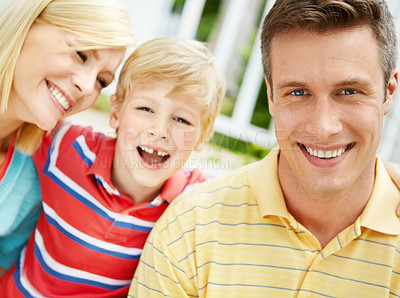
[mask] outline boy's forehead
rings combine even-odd
[[[154,84],[148,83],[133,83],[127,95],[127,99],[140,98],[150,100],[154,100],[158,99],[167,98],[175,101],[180,101],[184,105],[188,104],[191,105],[197,105],[198,107],[207,106],[199,97],[180,86],[174,81],[168,80],[164,81],[158,82]]]

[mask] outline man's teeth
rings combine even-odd
[[[51,86],[50,85],[49,89],[54,98],[56,98],[56,99],[60,105],[65,109],[63,110],[67,110],[70,106],[69,102],[66,99],[59,91]]]
[[[332,151],[326,151],[313,149],[306,147],[305,147],[308,153],[313,156],[326,159],[338,157],[342,155],[346,150],[345,148],[340,149]]]
[[[169,154],[165,152],[154,150],[154,149],[142,146],[140,146],[141,150],[142,150],[150,154],[152,154],[155,152],[153,151],[157,151],[157,155],[160,156],[164,157],[165,156],[169,155]]]

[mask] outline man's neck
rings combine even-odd
[[[283,176],[278,168],[278,174],[288,211],[292,214],[294,218],[310,231],[318,240],[323,248],[344,229],[353,224],[363,211],[367,203],[372,192],[375,176],[375,168],[373,164],[356,182],[339,192],[313,192],[300,183],[296,177],[292,176],[286,172]]]

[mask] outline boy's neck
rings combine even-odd
[[[135,205],[141,203],[145,202],[149,202],[153,201],[161,192],[162,188],[161,186],[161,189],[155,189],[157,190],[152,189],[144,188],[141,190],[133,191],[132,195],[125,194],[131,198]]]
[[[119,173],[118,170],[113,167],[111,171],[111,179],[113,184],[117,189],[118,191],[131,199],[135,205],[140,203],[153,201],[162,191],[163,185],[159,186],[150,187],[138,184],[129,176],[124,173]]]

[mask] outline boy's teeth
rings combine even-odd
[[[142,146],[140,146],[141,150],[142,150],[150,154],[151,154],[155,153],[153,152],[156,151],[156,153],[158,156],[162,156],[163,157],[168,155],[168,153],[160,151],[154,150],[154,149]]]
[[[168,153],[159,151],[156,153],[160,156],[164,156],[163,157],[168,155]]]
[[[142,147],[141,148],[142,150],[149,153],[149,154],[153,154],[154,150],[152,148]]]
[[[340,150],[329,151],[317,150],[309,148],[304,146],[309,154],[316,157],[321,158],[328,159],[337,157],[342,155],[346,150],[345,148],[339,149]]]
[[[67,110],[70,106],[69,102],[66,99],[59,91],[51,86],[50,85],[49,89],[51,93],[53,96],[64,109],[65,110]]]

